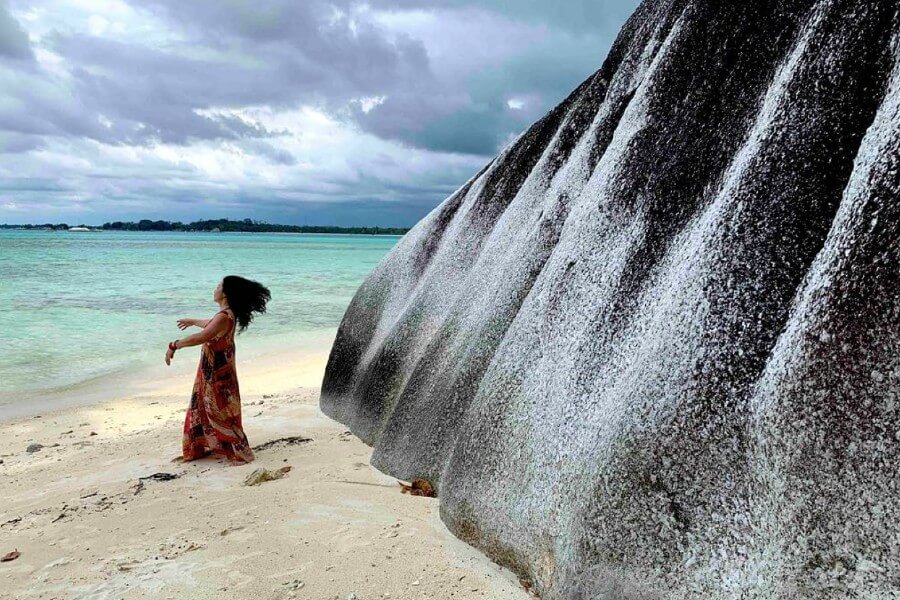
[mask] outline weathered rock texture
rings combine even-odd
[[[374,447],[374,465],[402,479],[427,478],[438,486],[442,517],[453,532],[528,578],[544,598],[885,598],[900,587],[900,116],[900,3],[890,0],[763,0],[745,1],[646,0],[626,24],[601,69],[414,228],[370,275],[347,310],[328,363],[321,407]]]

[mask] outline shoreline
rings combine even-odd
[[[13,419],[32,416],[46,412],[142,395],[181,394],[189,398],[199,358],[199,346],[185,349],[168,368],[162,364],[161,358],[158,365],[139,364],[137,369],[123,368],[100,374],[78,382],[42,390],[27,391],[18,396],[20,401],[2,402],[5,393],[0,396],[0,426]],[[267,340],[262,346],[244,356],[238,347],[238,374],[241,381],[247,376],[251,380],[256,378],[259,370],[270,372],[275,370],[272,365],[278,364],[280,369],[297,374],[291,380],[276,376],[273,381],[281,382],[281,386],[261,393],[275,393],[291,387],[320,387],[321,379],[337,328],[296,334],[303,339],[290,350],[286,339]]]
[[[57,233],[118,233],[141,234],[170,234],[174,233],[203,234],[215,234],[219,235],[236,234],[255,235],[259,234],[272,235],[317,236],[354,236],[377,237],[403,237],[406,233],[360,233],[338,232],[292,232],[270,231],[220,231],[198,230],[138,230],[116,229],[105,229],[101,227],[83,230],[79,229],[20,228],[14,227],[0,227],[0,231],[52,232]]]
[[[438,500],[401,494],[396,480],[370,467],[371,449],[318,409],[318,389],[328,352],[285,360],[282,354],[239,364],[244,427],[253,446],[261,446],[253,463],[232,467],[212,457],[181,464],[170,462],[180,451],[181,428],[191,381],[151,381],[140,393],[44,410],[39,416],[15,417],[0,423],[0,495],[0,555],[17,548],[20,558],[0,564],[0,587],[17,598],[194,598],[227,596],[257,600],[295,598],[420,599],[530,598],[512,574],[451,535],[438,517]],[[288,465],[293,469],[282,478],[251,488],[241,483],[256,468],[276,469]],[[154,473],[168,473],[172,480],[149,479]],[[29,444],[40,444],[44,447],[28,453]],[[296,435],[311,440],[297,444]]]

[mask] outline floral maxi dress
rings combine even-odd
[[[241,418],[241,402],[235,364],[235,347],[234,342],[235,318],[231,311],[227,309],[222,311],[231,322],[226,332],[202,345],[201,356],[183,430],[183,460],[188,461],[197,459],[212,453],[225,457],[233,463],[250,463],[255,457],[243,430]]]

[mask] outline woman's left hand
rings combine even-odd
[[[174,356],[174,352],[175,351],[170,348],[168,348],[165,357],[165,362],[167,366],[170,365],[172,360]]]

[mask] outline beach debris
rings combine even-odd
[[[0,459],[0,464],[4,464],[4,460],[2,459]]]
[[[399,529],[403,524],[399,521],[387,527],[381,528],[386,531],[385,535],[382,537],[385,539],[395,538],[399,536]],[[387,556],[388,560],[391,556]]]
[[[141,564],[135,560],[129,560],[131,561],[124,562],[117,565],[117,569],[122,572],[126,572],[130,571]]]
[[[94,436],[98,435],[95,431],[91,431],[89,434],[89,436]]]
[[[297,590],[302,589],[305,585],[305,583],[299,579],[295,579],[288,582],[286,582],[281,585],[289,590]]]
[[[184,538],[178,541],[173,540],[163,543],[158,546],[159,556],[156,560],[160,558],[164,560],[172,560],[188,552],[204,549],[206,547],[203,542],[193,541]]]
[[[8,525],[13,525],[18,523],[21,522],[22,518],[21,517],[17,517],[12,519],[8,520],[1,525],[0,526],[1,527]]]
[[[256,469],[244,480],[243,484],[246,486],[255,486],[265,482],[280,479],[293,468],[290,466],[285,466],[275,470],[270,470],[263,468]]]
[[[114,503],[112,499],[107,496],[103,496],[94,504],[94,508],[95,512],[104,511],[112,508]],[[120,496],[123,494],[117,494],[114,496]],[[121,503],[125,503],[124,499]]]
[[[234,527],[229,527],[224,529],[220,532],[220,536],[225,536],[229,534],[230,533],[238,531],[245,529],[245,527],[243,526],[238,526]]]
[[[181,474],[168,473],[164,472],[158,472],[151,475],[138,478],[141,480],[150,479],[148,480],[163,481],[168,481],[173,480],[179,478]]]
[[[80,496],[80,499],[84,499],[92,497],[98,495],[99,492],[98,491],[94,491],[85,495]]]
[[[287,446],[292,445],[296,445],[313,441],[312,439],[301,436],[289,436],[291,437],[286,437],[275,439],[253,447],[253,451],[261,451],[277,445],[283,445]]]
[[[343,441],[349,441],[352,439],[353,435],[351,431],[345,431],[340,434],[339,435],[340,440]]]
[[[163,472],[159,472],[148,476],[140,477],[137,482],[133,487],[135,490],[133,495],[136,495],[142,491],[144,487],[144,480],[164,481],[168,481],[179,478],[182,474],[176,474]]]
[[[0,562],[6,562],[14,560],[18,558],[21,554],[16,550],[9,552],[0,558]]]
[[[415,496],[432,497],[436,497],[435,491],[432,485],[429,481],[422,479],[413,480],[409,486],[401,481],[397,481],[401,488],[401,493],[408,494]]]
[[[358,598],[355,593],[352,592],[348,595],[347,600],[358,600]]]
[[[54,523],[66,517],[67,516],[66,511],[67,508],[69,508],[68,505],[64,504],[62,508],[62,512],[55,518],[50,522]]]
[[[45,447],[41,444],[37,443],[32,443],[27,446],[26,451],[26,452],[30,453],[34,453],[40,451],[40,450]]]
[[[74,430],[69,430],[62,432],[61,435],[65,435],[73,433]]]

